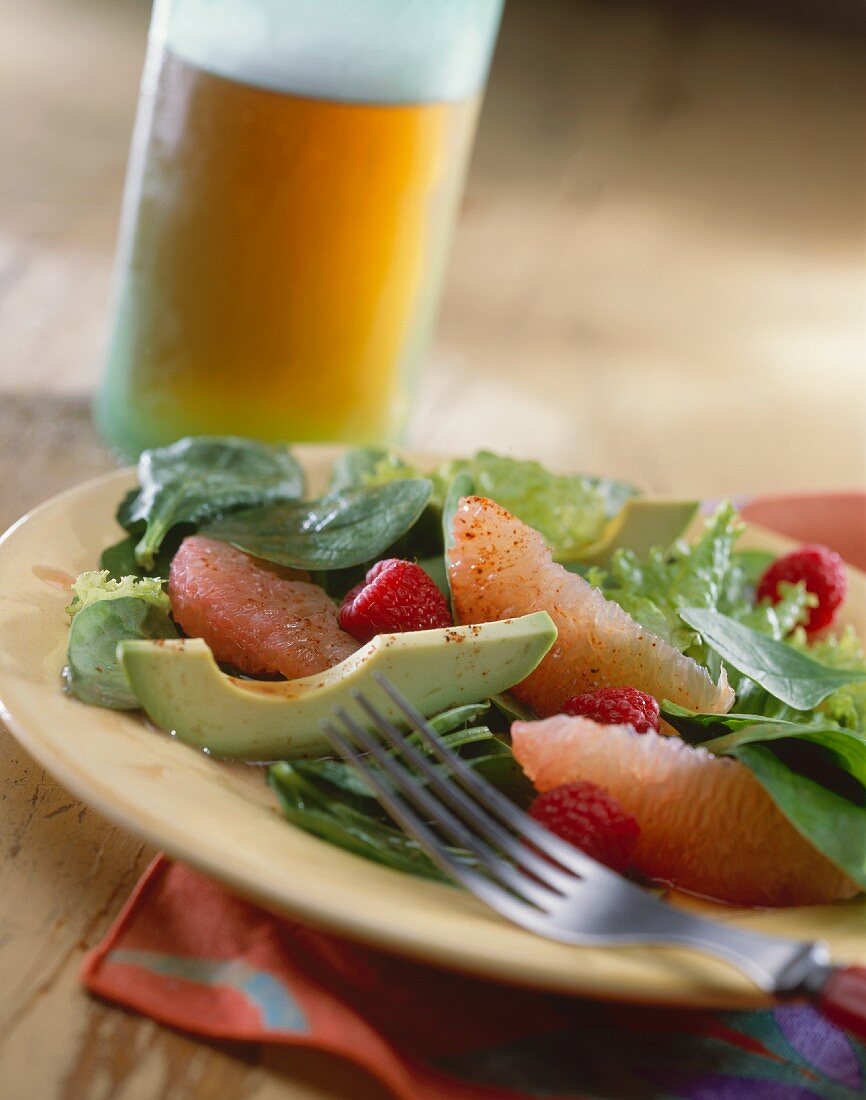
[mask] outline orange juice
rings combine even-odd
[[[151,74],[152,94],[136,134],[119,253],[119,273],[107,376],[96,413],[109,439],[128,453],[191,433],[233,433],[274,440],[337,439],[367,441],[393,438],[402,424],[434,316],[442,270],[477,115],[479,93],[415,102],[372,102],[299,94],[211,71],[175,53],[168,42]]]

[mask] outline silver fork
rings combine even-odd
[[[567,943],[583,945],[676,945],[716,956],[737,967],[763,991],[782,997],[804,996],[816,1001],[828,1019],[866,1038],[866,968],[833,966],[824,942],[804,942],[742,930],[671,907],[546,830],[479,775],[443,742],[421,714],[382,676],[376,677],[392,714],[395,706],[426,751],[421,751],[367,698],[356,692],[354,714],[340,707],[321,727],[336,753],[352,764],[394,820],[414,838],[438,867],[507,919],[539,935]],[[467,849],[477,863],[473,866],[454,857],[452,845]]]

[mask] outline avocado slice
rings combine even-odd
[[[181,740],[221,757],[254,761],[317,757],[331,752],[318,724],[340,706],[366,726],[370,723],[352,696],[358,691],[390,718],[400,721],[398,710],[373,676],[382,673],[427,717],[457,705],[481,701],[504,691],[526,677],[548,652],[556,637],[556,628],[545,611],[509,620],[434,630],[377,636],[347,659],[323,673],[290,681],[268,682],[239,679],[222,673],[203,639],[121,642],[117,652],[134,693],[151,719]]]
[[[616,550],[622,548],[630,549],[640,558],[646,557],[652,547],[667,547],[684,533],[696,515],[699,507],[699,502],[694,500],[670,501],[654,500],[637,497],[627,500],[620,511],[608,524],[601,538],[578,552],[570,560],[558,559],[567,566],[573,564],[607,566]]]

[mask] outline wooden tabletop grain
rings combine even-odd
[[[721,494],[862,485],[866,474],[866,53],[861,30],[778,22],[716,6],[658,3],[600,4],[575,0],[510,0],[454,250],[439,332],[411,433],[411,443],[449,451],[498,446],[566,466],[621,475],[659,492]],[[147,5],[139,0],[4,0],[0,46],[0,398],[0,526],[51,494],[112,466],[89,424],[89,397],[98,375],[119,193],[144,41]],[[64,792],[0,729],[0,1098],[12,1100],[269,1100],[276,1097],[359,1100],[386,1095],[354,1068],[308,1053],[200,1043],[85,998],[75,976],[83,951],[100,937],[153,853]]]

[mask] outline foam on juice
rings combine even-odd
[[[353,102],[384,103],[416,103],[461,100],[477,93],[486,76],[504,0],[171,0],[159,14],[167,46],[187,62],[227,78],[290,94]]]

